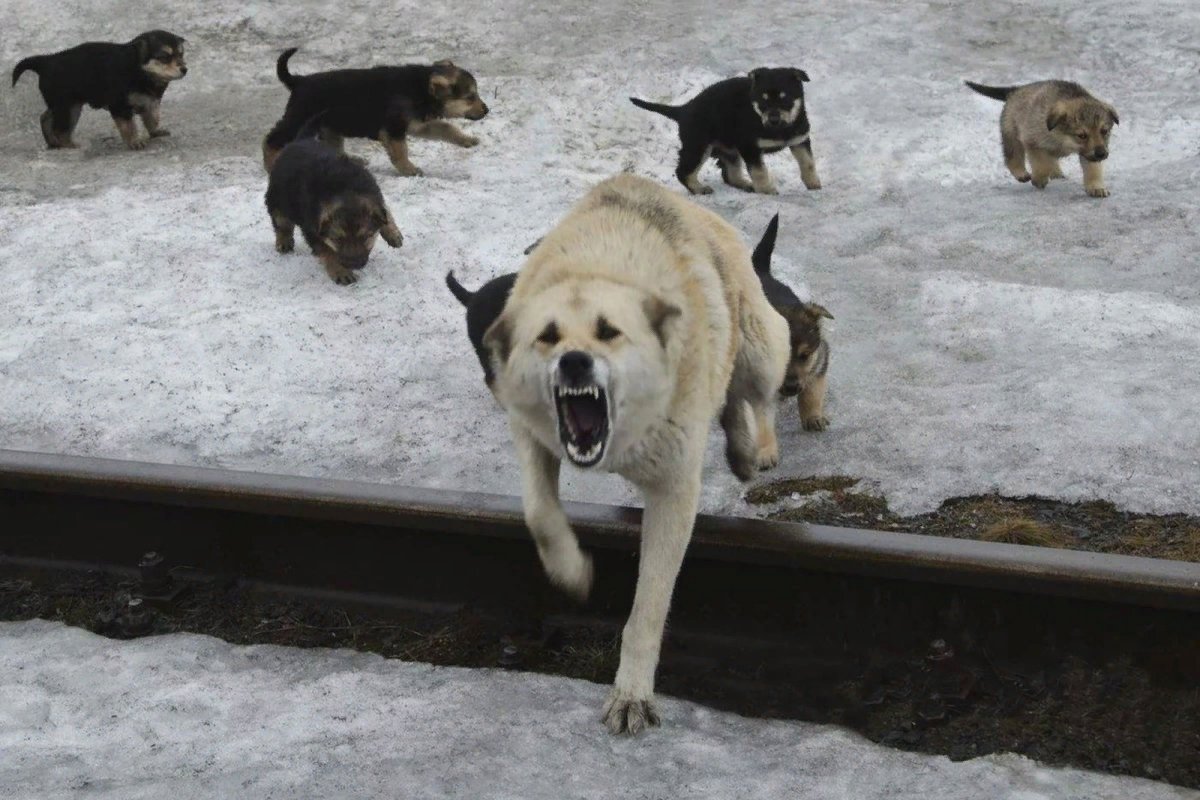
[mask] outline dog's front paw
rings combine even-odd
[[[148,146],[149,139],[145,137],[136,137],[127,141],[127,145],[130,150],[139,151],[144,149]]]
[[[1110,196],[1109,190],[1103,186],[1086,187],[1086,191],[1089,196],[1097,198],[1101,198]]]
[[[767,447],[760,448],[757,455],[757,467],[759,471],[765,471],[775,468],[779,462],[779,455],[778,444]]]
[[[1031,175],[1027,172],[1025,172],[1014,176],[1017,181],[1021,183],[1027,183],[1031,181]]]
[[[636,735],[648,727],[660,725],[660,718],[652,696],[640,697],[628,692],[623,691],[614,686],[603,708],[602,721],[613,735],[625,734]]]
[[[350,270],[342,270],[342,271],[332,274],[331,277],[337,285],[344,286],[348,286],[357,282],[357,278]]]
[[[815,416],[802,419],[802,426],[805,431],[819,432],[825,430],[829,424],[829,419],[824,416]]]
[[[461,147],[468,148],[473,148],[480,144],[480,139],[477,137],[469,135],[464,135],[458,142]]]
[[[815,178],[810,181],[805,181],[806,189],[810,191],[814,191],[822,189],[822,182],[817,178]]]
[[[285,254],[293,252],[294,248],[294,239],[277,239],[276,246],[277,253]]]
[[[389,246],[393,248],[398,248],[402,246],[403,242],[403,237],[401,231],[395,226],[381,228],[380,235]]]
[[[159,128],[149,133],[150,137],[155,138],[170,136],[171,134],[170,130],[165,128]]]
[[[419,177],[424,175],[423,170],[422,170],[414,165],[408,164],[410,165],[397,166],[396,168],[399,174],[405,177]]]
[[[594,571],[591,557],[576,546],[572,549],[556,553],[553,557],[543,556],[543,565],[550,582],[581,604],[587,601],[593,581]]]
[[[778,191],[777,187],[773,181],[768,183],[762,183],[755,187],[755,192],[768,195],[777,195]]]
[[[714,190],[709,185],[697,183],[696,185],[687,187],[691,193],[697,195],[708,195],[712,194]]]
[[[1039,176],[1037,177],[1032,177],[1031,182],[1034,187],[1038,189],[1045,189],[1049,182],[1049,178],[1045,176]]]

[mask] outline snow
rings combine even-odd
[[[85,110],[78,152],[45,152],[35,123],[40,104],[32,75],[0,97],[0,321],[0,447],[509,493],[518,486],[505,420],[483,385],[459,309],[441,283],[448,268],[470,287],[519,266],[522,251],[595,182],[625,168],[674,185],[675,136],[668,121],[630,106],[626,95],[677,101],[718,79],[769,63],[804,67],[822,192],[806,192],[787,153],[769,158],[781,195],[750,196],[722,187],[712,167],[701,176],[718,190],[702,200],[755,240],[776,210],[783,214],[776,272],[834,313],[829,431],[804,434],[791,407],[779,419],[784,462],[774,475],[860,475],[900,513],[928,510],[948,496],[990,491],[1075,499],[1106,498],[1132,510],[1200,513],[1200,308],[1195,255],[1200,245],[1200,53],[1194,48],[1200,5],[1120,1],[990,4],[798,3],[773,0],[739,11],[708,2],[539,0],[440,5],[376,0],[172,3],[10,0],[0,61],[162,25],[190,42],[190,75],[168,91],[162,115],[174,135],[141,153],[125,153],[105,114]],[[463,127],[484,141],[473,151],[420,141],[411,150],[427,178],[398,178],[378,148],[354,142],[352,151],[367,155],[407,239],[403,250],[379,249],[355,288],[336,288],[308,255],[278,256],[264,209],[258,143],[282,109],[285,94],[273,75],[276,53],[298,44],[293,71],[451,57],[474,73],[493,114]],[[962,77],[999,84],[1046,77],[1078,79],[1121,112],[1106,170],[1112,198],[1086,198],[1076,165],[1043,193],[1011,181],[1000,160],[997,104],[963,88]],[[712,436],[705,480],[705,510],[750,514]],[[623,503],[637,498],[618,479],[571,472],[563,490],[569,498]]]
[[[670,699],[663,701],[664,725],[635,739],[611,737],[597,720],[606,687],[552,676],[460,669],[394,661],[352,651],[233,645],[209,637],[179,634],[117,643],[55,622],[0,623],[0,785],[7,800],[54,800],[58,798],[282,798],[286,797],[391,798],[667,798],[809,798],[813,800],[980,800],[1186,800],[1200,793],[1153,782],[1043,766],[1020,756],[1000,755],[966,761],[888,750],[835,727],[745,718]]]

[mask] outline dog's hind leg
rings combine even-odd
[[[714,153],[719,163],[723,182],[740,190],[752,192],[754,187],[746,175],[743,161],[736,151],[714,148]]]
[[[758,446],[749,405],[741,395],[733,391],[731,387],[721,414],[720,423],[726,438],[726,446],[725,453],[728,465],[736,477],[743,482],[750,480],[756,472],[758,457]]]
[[[580,550],[578,541],[562,507],[558,491],[560,460],[538,443],[530,432],[514,421],[511,425],[512,435],[521,470],[524,517],[550,582],[582,603],[590,592],[593,574],[591,558]]]
[[[1057,160],[1047,152],[1034,148],[1028,151],[1031,170],[1031,182],[1037,189],[1044,189],[1048,184],[1052,174],[1057,165]]]
[[[270,214],[275,235],[276,248],[279,253],[291,253],[294,249],[294,232],[295,226],[293,222],[281,213],[272,211]]]
[[[613,687],[603,709],[602,720],[612,734],[637,733],[646,727],[658,724],[659,718],[654,703],[654,679],[672,593],[694,525],[701,484],[702,453],[689,453],[690,457],[675,470],[669,468],[662,471],[668,476],[659,484],[643,488],[645,503],[642,525],[638,576],[633,605],[622,635],[620,660]],[[687,442],[704,442],[702,430],[693,432]]]
[[[262,146],[263,163],[266,170],[269,174],[281,150],[293,139],[300,129],[300,124],[293,121],[285,114],[270,131],[264,139]]]
[[[684,139],[679,152],[679,159],[676,171],[677,179],[693,194],[712,194],[712,188],[702,183],[698,177],[700,170],[710,151],[708,143],[701,140],[694,140]]]
[[[408,177],[422,176],[424,172],[409,160],[407,140],[403,135],[396,136],[381,130],[380,139],[393,165],[399,174]]]
[[[808,190],[818,190],[823,187],[817,173],[811,147],[811,138],[789,149],[796,160],[800,169],[802,181]]]
[[[53,149],[66,148],[77,148],[78,146],[73,140],[72,135],[82,112],[82,105],[57,105],[41,114],[41,127],[44,138],[49,148]]]

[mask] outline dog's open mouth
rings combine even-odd
[[[558,419],[560,439],[571,462],[580,467],[589,467],[598,463],[604,454],[609,432],[609,417],[606,392],[596,384],[580,387],[555,386],[554,391]]]

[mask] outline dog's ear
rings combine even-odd
[[[387,225],[389,215],[387,209],[383,207],[379,207],[374,210],[371,215],[372,224],[379,228],[381,228]]]
[[[441,100],[448,98],[451,94],[452,90],[453,82],[450,76],[442,72],[435,71],[431,76],[429,87],[430,94],[435,98]]]
[[[455,69],[455,66],[451,59],[442,59],[434,62],[433,66],[436,67],[451,69]]]
[[[833,315],[824,307],[822,305],[814,303],[809,303],[806,307],[811,314],[819,318],[826,318],[832,320],[834,319]]]
[[[795,76],[802,82],[809,82],[810,79],[807,73],[803,69],[794,69],[791,70]]]
[[[1053,130],[1067,121],[1068,113],[1063,103],[1059,102],[1048,112],[1046,123],[1048,130]]]
[[[144,63],[149,60],[150,50],[150,42],[146,36],[140,35],[133,40],[139,63]]]
[[[1106,109],[1114,125],[1119,125],[1119,118],[1115,108],[1110,105],[1106,105]]]
[[[767,70],[767,68],[757,68],[752,70],[748,73],[751,83],[751,87],[753,88]]]
[[[679,317],[682,313],[679,307],[660,298],[652,295],[644,299],[642,305],[651,328],[659,339],[661,345],[665,348],[667,343],[667,325],[673,319]]]
[[[506,313],[502,313],[488,328],[484,334],[482,342],[484,346],[500,364],[506,363],[511,351],[512,324],[510,316]]]
[[[325,238],[329,234],[336,209],[335,205],[331,203],[321,204],[318,216],[317,223],[317,230],[318,234],[321,238]]]

